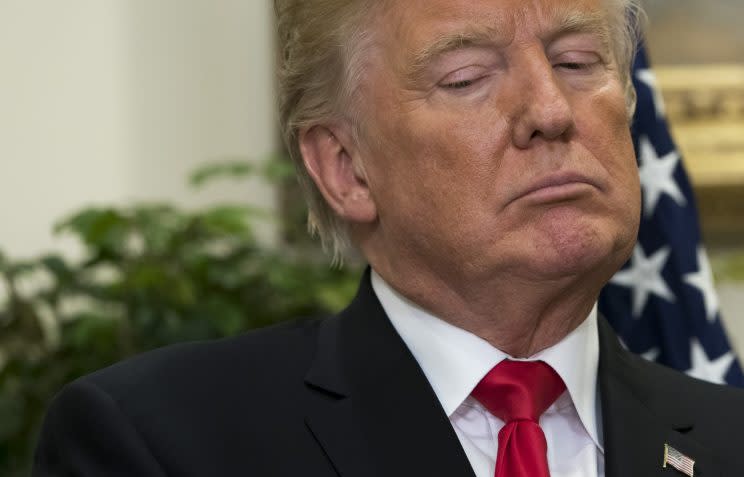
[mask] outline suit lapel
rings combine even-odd
[[[307,375],[306,423],[341,477],[378,476],[444,475],[462,477],[474,477],[474,473],[447,417],[419,366],[392,326],[372,290],[368,270],[363,277],[358,294],[350,306],[339,315],[324,321],[319,331],[317,353]],[[683,398],[684,390],[660,388],[651,366],[622,348],[606,319],[599,317],[600,356],[599,381],[603,420],[606,477],[682,476],[670,466],[663,470],[664,443],[695,459],[695,477],[717,477],[721,475],[715,456],[689,437],[696,425],[675,401]]]
[[[321,327],[317,355],[306,378],[310,393],[307,410],[307,424],[342,477],[369,475],[403,476],[420,475],[447,475],[455,477],[474,477],[470,464],[448,419],[418,364],[392,326],[372,290],[369,273],[367,269],[356,298],[339,316],[325,321]]]
[[[665,443],[695,460],[695,477],[711,477],[720,475],[715,457],[706,449],[697,444],[689,435],[694,429],[696,423],[676,404],[676,400],[684,400],[684,389],[660,389],[659,379],[654,379],[654,367],[622,348],[616,336],[604,318],[599,318],[600,350],[599,380],[603,420],[606,477],[683,476],[672,467],[662,468]]]
[[[323,321],[319,330],[316,354],[309,372],[306,376],[305,382],[308,389],[305,402],[306,424],[331,462],[339,476],[373,477],[377,474],[373,466],[374,460],[370,457],[364,437],[356,421],[350,390],[343,375],[342,360],[339,351],[339,316],[334,316]]]

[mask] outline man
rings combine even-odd
[[[629,74],[633,45],[633,3],[623,0],[278,0],[281,118],[287,141],[309,199],[312,225],[338,258],[356,250],[370,263],[357,296],[344,312],[324,320],[294,323],[215,343],[181,345],[147,354],[71,383],[58,397],[49,412],[38,449],[35,476],[51,475],[472,476],[568,476],[743,475],[744,461],[735,438],[723,431],[744,425],[744,393],[693,380],[628,354],[595,308],[598,292],[631,253],[639,223],[640,189],[628,124],[635,102]]]

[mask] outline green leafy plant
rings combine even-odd
[[[0,254],[0,277],[8,295],[0,313],[0,476],[27,476],[39,428],[50,399],[67,381],[138,353],[175,342],[223,337],[296,317],[323,314],[341,308],[354,294],[360,267],[332,268],[318,250],[303,244],[266,245],[256,240],[254,228],[271,219],[265,212],[240,204],[222,204],[199,211],[187,211],[170,204],[140,204],[131,206],[88,208],[69,216],[56,227],[58,233],[73,234],[84,247],[84,260],[74,263],[55,253],[19,263]],[[234,162],[203,168],[192,175],[192,184],[202,185],[224,177],[242,178],[256,173],[280,182],[287,179],[287,165],[272,160],[262,165]]]

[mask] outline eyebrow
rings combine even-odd
[[[598,36],[604,48],[609,49],[610,41],[610,32],[606,16],[600,11],[592,11],[588,12],[573,10],[569,8],[556,11],[552,16],[556,19],[555,26],[549,30],[543,39],[548,43],[564,35],[574,33],[585,33],[594,34]]]
[[[449,52],[470,47],[498,45],[499,32],[490,28],[480,28],[471,27],[466,30],[442,35],[429,44],[418,51],[412,56],[411,67],[408,75],[411,79],[415,79],[419,78],[428,65],[437,58]]]
[[[407,76],[414,80],[420,78],[427,66],[439,57],[449,52],[471,47],[486,46],[496,47],[507,42],[500,38],[500,32],[493,28],[485,27],[479,28],[472,26],[466,30],[442,35],[415,53],[412,57],[411,65]],[[541,38],[545,43],[549,43],[565,35],[575,33],[587,33],[597,35],[606,51],[610,51],[610,34],[606,18],[600,11],[584,12],[568,8],[555,11],[551,15],[554,19],[555,26],[549,29]]]

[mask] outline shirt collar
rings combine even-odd
[[[434,316],[393,289],[373,270],[371,276],[372,287],[394,327],[412,353],[431,385],[447,416],[451,417],[483,377],[497,364],[504,359],[511,357],[474,334],[450,324]],[[582,424],[596,445],[602,449],[598,433],[597,397],[597,377],[599,354],[596,304],[585,321],[560,342],[532,356],[527,360],[542,360],[549,364],[563,379]]]

